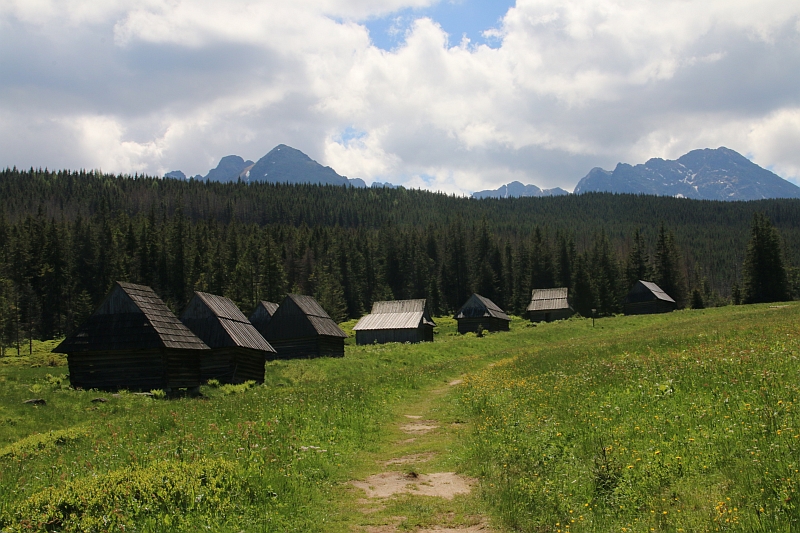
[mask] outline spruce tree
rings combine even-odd
[[[563,234],[559,239],[559,247],[557,267],[557,282],[560,287],[571,287],[573,280],[573,266],[575,254],[575,245],[572,238],[567,239]]]
[[[596,298],[590,277],[586,265],[587,262],[585,254],[579,254],[576,258],[575,262],[574,279],[574,285],[572,289],[572,303],[575,310],[584,317],[588,317],[592,316],[592,309],[597,307]]]
[[[787,275],[783,262],[780,240],[777,232],[765,215],[756,212],[753,218],[750,241],[747,247],[743,269],[743,277],[744,303],[751,303],[781,301],[788,299],[788,284]]]
[[[625,289],[630,290],[639,280],[648,281],[652,280],[652,271],[650,267],[648,253],[642,236],[638,227],[634,232],[632,246],[628,256],[625,270],[626,282]]]
[[[686,301],[686,286],[685,275],[682,266],[682,259],[672,233],[667,230],[662,222],[659,229],[656,247],[654,277],[655,283],[664,291],[675,300],[679,308],[684,308]]]
[[[275,243],[271,236],[267,232],[262,238],[262,245],[260,255],[260,264],[261,270],[259,279],[258,300],[264,300],[279,303],[283,298],[286,293],[286,288],[287,282],[284,268]]]
[[[588,274],[592,282],[598,312],[602,314],[610,314],[620,311],[622,296],[620,286],[620,273],[618,264],[605,231],[596,234],[591,256],[591,265]]]
[[[733,305],[741,305],[741,292],[738,283],[734,282],[731,289],[731,300]]]

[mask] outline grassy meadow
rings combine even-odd
[[[34,343],[34,354],[0,358],[0,531],[352,531],[359,519],[359,497],[348,483],[374,471],[376,458],[388,459],[398,452],[393,424],[412,405],[427,402],[443,426],[460,428],[440,445],[446,467],[479,480],[473,495],[457,497],[452,504],[395,501],[388,507],[403,515],[468,506],[485,515],[497,531],[800,531],[796,485],[800,479],[800,420],[794,420],[800,382],[799,303],[683,311],[661,316],[604,318],[596,321],[577,319],[535,326],[516,318],[509,333],[457,336],[453,319],[441,318],[435,343],[355,347],[349,338],[345,358],[273,362],[267,366],[265,386],[203,386],[200,398],[162,399],[127,393],[70,390],[63,359],[49,357],[47,344]],[[421,523],[406,519],[397,528],[413,530]],[[47,405],[22,404],[29,398],[43,398]]]

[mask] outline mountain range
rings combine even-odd
[[[336,173],[331,167],[323,166],[302,152],[281,143],[256,162],[245,160],[237,155],[230,155],[223,157],[215,168],[210,170],[205,176],[197,175],[192,179],[225,182],[234,182],[240,180],[247,182],[263,182],[296,184],[303,183],[360,187],[366,187],[366,183],[360,178],[349,179]],[[164,177],[179,179],[186,179],[185,173],[178,170],[167,173]],[[378,186],[393,186],[387,183]]]
[[[768,198],[800,198],[800,188],[758,165],[731,149],[721,147],[716,149],[700,149],[691,151],[676,160],[652,159],[643,164],[632,165],[620,162],[612,172],[596,167],[580,180],[573,193],[600,192],[642,194],[713,200],[754,200]],[[197,175],[192,179],[225,182],[241,180],[246,182],[305,183],[358,187],[368,187],[362,179],[343,177],[330,167],[321,165],[299,150],[280,144],[254,163],[237,155],[224,156],[205,176]],[[544,189],[515,181],[495,189],[479,191],[472,194],[474,199],[493,198],[560,196],[571,193],[561,188]],[[187,179],[181,170],[166,173],[166,178]],[[395,188],[393,184],[376,182],[370,186],[374,188]]]
[[[558,187],[550,189],[542,189],[534,185],[525,185],[518,181],[515,181],[502,186],[495,190],[485,190],[476,192],[472,194],[472,198],[478,199],[489,198],[537,197],[569,195],[568,191]]]
[[[769,198],[800,198],[800,187],[757,165],[735,151],[724,147],[714,149],[700,149],[691,151],[676,160],[650,159],[646,163],[633,166],[620,162],[612,172],[599,168],[594,168],[576,184],[574,193],[603,192],[645,194],[698,199],[734,201],[739,200],[755,200]]]

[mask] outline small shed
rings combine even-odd
[[[475,293],[466,302],[454,316],[458,324],[458,332],[462,334],[469,332],[489,331],[493,332],[498,331],[509,331],[510,319],[502,309],[489,299]]]
[[[264,330],[264,337],[277,351],[276,357],[280,359],[328,357],[344,357],[344,340],[347,336],[323,309],[316,300],[308,296],[289,294],[282,302]]]
[[[627,295],[624,302],[623,309],[625,315],[665,313],[674,311],[677,307],[675,300],[666,293],[655,283],[639,280]]]
[[[251,314],[249,318],[250,323],[263,335],[267,325],[270,321],[280,305],[276,303],[265,301],[260,301],[257,305],[255,309]]]
[[[361,318],[353,328],[356,333],[356,341],[358,345],[378,343],[399,342],[417,343],[422,342],[432,342],[434,334],[433,329],[436,325],[428,313],[425,299],[415,299],[413,300],[384,301],[374,302],[371,313]]]
[[[568,295],[568,288],[562,286],[561,288],[539,289],[533,289],[531,301],[527,309],[527,314],[530,321],[535,322],[539,322],[543,321],[547,322],[564,319],[571,317],[575,312],[569,302]]]
[[[250,380],[263,384],[266,358],[276,352],[273,348],[247,319],[232,300],[228,298],[203,292],[196,292],[179,319],[211,348],[210,353],[204,353],[200,360],[200,375],[202,383],[214,378],[222,383],[241,383]]]
[[[76,331],[61,342],[52,352],[67,354],[70,380],[75,388],[113,390],[118,389],[139,390],[191,388],[200,386],[200,360],[203,355],[209,353],[209,347],[176,317],[150,287],[117,281],[103,303]]]

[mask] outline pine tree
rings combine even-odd
[[[558,285],[561,287],[571,287],[573,284],[573,266],[575,255],[575,244],[571,237],[568,239],[562,234],[559,239],[559,249],[557,266],[558,278]]]
[[[335,322],[342,322],[347,316],[347,304],[344,295],[344,290],[340,281],[341,277],[336,261],[331,258],[327,258],[323,261],[317,262],[315,270],[311,278],[314,288],[314,297],[322,307]]]
[[[638,228],[634,231],[632,246],[628,256],[625,270],[626,282],[626,289],[630,289],[640,280],[648,281],[652,279],[652,271],[650,267],[648,254],[643,238]]]
[[[744,303],[749,303],[782,301],[788,299],[788,284],[787,275],[783,262],[779,235],[765,215],[756,212],[753,219],[751,231],[751,238],[747,248],[743,267]]]
[[[678,308],[684,308],[686,301],[686,284],[685,275],[682,266],[682,260],[672,233],[667,231],[662,222],[659,229],[656,247],[654,275],[654,280],[656,284],[676,301]]]
[[[540,228],[537,226],[534,230],[530,255],[531,267],[531,276],[530,285],[531,289],[549,288],[553,288],[555,279],[552,253],[550,247]]]
[[[477,266],[475,270],[476,278],[473,283],[474,291],[491,300],[497,301],[499,276],[501,272],[500,261],[500,255],[496,245],[491,238],[486,219],[483,218],[477,238],[475,254],[475,258]]]
[[[529,256],[527,248],[523,242],[518,242],[512,264],[512,269],[514,276],[512,285],[513,291],[512,296],[513,308],[513,312],[520,315],[526,312],[527,307],[531,301],[532,292],[531,291],[529,271]]]
[[[692,298],[691,305],[692,309],[701,309],[705,308],[704,300],[702,292],[699,288],[694,288],[692,292]]]
[[[586,265],[586,258],[584,254],[579,254],[575,259],[574,285],[572,289],[572,302],[575,310],[584,317],[588,317],[592,316],[592,309],[597,307],[596,299],[589,274]]]
[[[261,273],[259,283],[258,299],[273,302],[280,302],[286,293],[287,284],[285,271],[276,245],[270,234],[266,233],[262,238],[261,258],[260,256]]]
[[[618,264],[605,230],[595,236],[595,241],[592,249],[589,276],[592,281],[593,289],[598,311],[602,314],[610,314],[620,311],[622,296],[619,283],[620,275]]]

